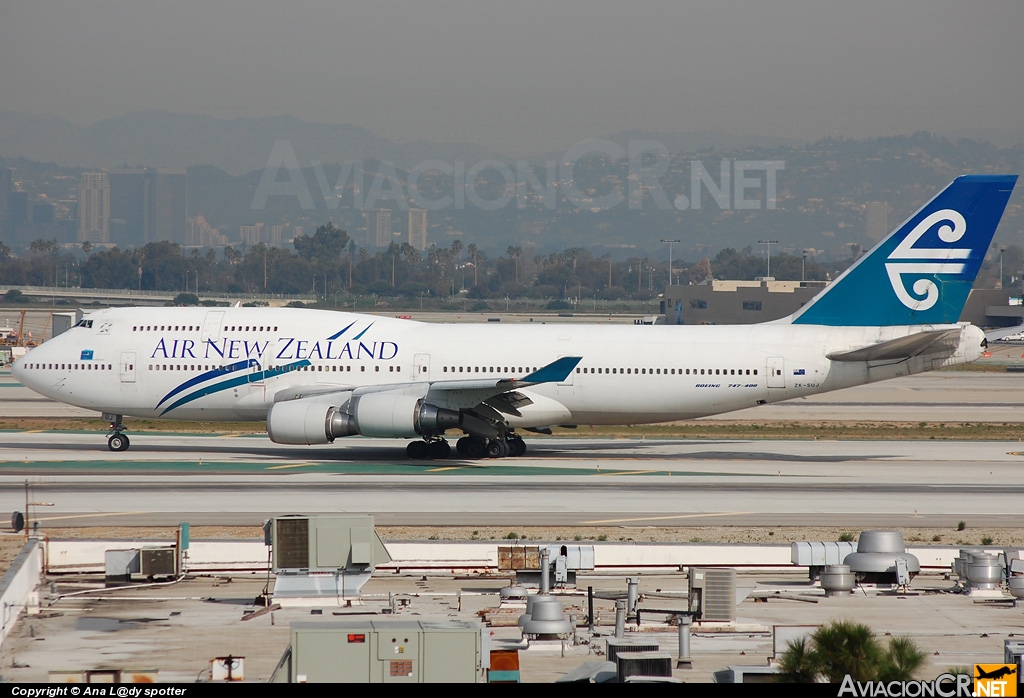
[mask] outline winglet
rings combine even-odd
[[[536,384],[541,383],[560,382],[565,381],[582,359],[582,357],[561,357],[553,362],[525,376],[516,382]]]

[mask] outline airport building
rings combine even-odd
[[[749,281],[725,280],[711,280],[697,285],[667,286],[665,290],[662,312],[666,324],[680,325],[719,324],[751,324],[773,320],[786,316],[797,310],[823,289],[827,282],[813,281],[804,282],[767,280]]]
[[[776,320],[792,314],[808,302],[826,286],[828,282],[812,281],[807,282],[766,280],[754,281],[730,280],[709,280],[701,285],[666,286],[661,310],[664,323],[672,325],[730,324],[751,324]],[[969,322],[980,327],[1008,327],[1024,322],[1024,299],[1018,291],[1011,289],[972,289],[960,318],[960,322]]]

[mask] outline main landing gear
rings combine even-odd
[[[502,458],[508,456],[518,457],[526,454],[526,445],[522,438],[515,434],[509,434],[503,438],[484,439],[470,436],[459,439],[456,445],[456,449],[460,455],[469,458]]]
[[[451,448],[447,441],[442,438],[430,439],[432,440],[416,441],[410,442],[407,447],[407,456],[412,459],[416,459],[420,460],[425,459],[438,460],[447,458],[450,454]]]
[[[110,422],[110,432],[108,435],[108,447],[111,451],[118,452],[126,451],[130,445],[130,440],[123,432],[125,428],[122,422],[122,415],[103,414],[103,418]]]
[[[471,459],[492,458],[502,458],[508,456],[518,457],[526,454],[526,444],[520,436],[511,433],[503,437],[489,439],[470,436],[461,437],[456,443],[456,451],[462,457]],[[435,460],[441,460],[449,457],[451,449],[447,441],[442,438],[433,438],[428,440],[410,442],[407,446],[407,456],[412,459],[422,460],[426,459]]]

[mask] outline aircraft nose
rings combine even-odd
[[[27,354],[19,358],[12,364],[11,369],[12,375],[17,381],[23,385],[27,385],[24,366],[26,361]]]

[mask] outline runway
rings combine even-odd
[[[0,432],[0,513],[25,510],[27,479],[30,501],[53,506],[30,506],[30,514],[48,526],[210,524],[252,524],[279,513],[371,513],[383,525],[616,525],[645,526],[764,525],[921,526],[955,526],[959,520],[995,527],[1020,527],[1024,485],[1024,442],[870,441],[668,440],[527,437],[529,451],[525,457],[494,460],[409,461],[403,441],[349,437],[329,446],[301,447],[275,445],[264,435],[242,436],[130,432],[132,447],[127,453],[110,453],[102,432]],[[1024,421],[1024,374],[937,372],[734,413],[721,418],[763,420]],[[0,371],[0,417],[96,416],[37,396]]]
[[[329,447],[294,448],[271,443],[265,436],[223,437],[200,435],[137,434],[128,453],[110,454],[101,434],[69,432],[30,433],[4,432],[0,434],[0,511],[24,510],[28,480],[31,500],[53,506],[32,506],[32,515],[48,526],[121,525],[169,525],[185,519],[196,525],[255,524],[272,515],[288,513],[370,513],[383,525],[568,525],[690,526],[721,525],[953,526],[966,518],[973,526],[1020,527],[1024,488],[1024,444],[1004,442],[642,440],[638,439],[533,439],[526,457],[494,460],[411,461],[405,458],[402,441],[353,438]]]

